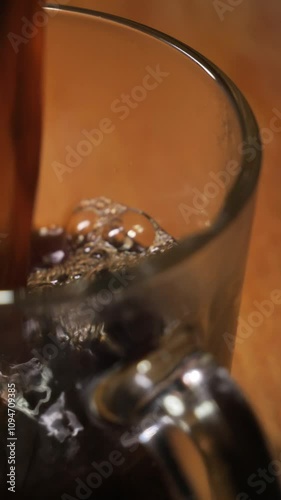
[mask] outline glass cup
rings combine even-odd
[[[53,287],[47,282],[36,294],[23,290],[1,292],[2,351],[1,364],[1,486],[4,499],[7,494],[8,454],[16,456],[16,498],[42,499],[135,498],[152,497],[184,499],[188,498],[245,499],[258,497],[250,476],[270,463],[270,457],[254,416],[227,372],[230,367],[261,158],[258,129],[251,110],[239,91],[220,70],[192,49],[170,37],[145,26],[109,15],[75,8],[50,6],[45,8],[46,40],[45,108],[40,180],[34,223],[36,229],[54,224],[66,227],[72,211],[81,200],[103,197],[145,212],[178,242],[169,249],[150,256],[119,272],[110,270],[90,280],[79,279],[74,285]],[[281,498],[276,479],[259,498]],[[15,401],[16,424],[7,419]],[[89,340],[88,332],[99,331],[99,336]],[[7,442],[8,431],[15,432]]]

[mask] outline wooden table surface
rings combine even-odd
[[[177,37],[203,53],[223,69],[243,91],[254,111],[261,127],[269,127],[274,108],[281,112],[281,0],[244,0],[233,2],[226,0],[219,2],[207,0],[74,0],[67,4],[98,9],[128,17],[155,27]],[[281,287],[281,131],[274,133],[269,143],[264,145],[264,166],[260,186],[256,215],[243,296],[241,315],[246,322],[250,313],[256,310],[255,301],[260,302],[269,298],[271,291]],[[261,326],[254,328],[251,336],[241,344],[237,345],[234,357],[233,374],[246,393],[264,426],[275,454],[280,458],[281,444],[281,407],[280,403],[281,385],[281,305],[275,307],[273,313],[263,319]],[[237,3],[236,7],[230,7],[231,3]]]

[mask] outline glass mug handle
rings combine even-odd
[[[90,386],[87,399],[91,413],[112,423],[126,425],[149,422],[146,426],[142,425],[139,440],[154,456],[162,467],[173,499],[178,500],[186,500],[195,498],[199,500],[251,500],[255,498],[273,500],[280,500],[281,494],[277,474],[268,472],[272,461],[259,426],[248,404],[226,370],[217,366],[212,356],[196,349],[185,331],[168,340],[165,346],[133,365],[115,369]],[[267,473],[267,481],[261,480],[261,473]],[[196,495],[191,497],[191,491]]]

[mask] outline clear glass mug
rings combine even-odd
[[[79,279],[76,284],[31,295],[25,290],[1,292],[2,349],[1,366],[1,490],[3,499],[7,494],[7,405],[9,395],[16,393],[16,498],[142,498],[146,495],[168,498],[230,499],[281,498],[276,478],[262,495],[258,494],[250,477],[260,468],[267,467],[271,460],[255,418],[226,370],[230,365],[261,159],[260,149],[249,145],[249,137],[259,139],[258,129],[252,113],[240,92],[216,67],[185,45],[155,30],[105,14],[68,7],[46,7],[47,23],[44,131],[40,182],[34,224],[35,229],[52,224],[65,225],[73,208],[82,200],[102,196],[144,211],[179,242],[163,254],[148,258],[120,276],[116,290],[116,274],[108,273],[90,282]],[[63,314],[81,322],[85,303],[90,300],[95,304],[91,318],[93,324],[102,324],[106,339],[119,349],[118,355],[100,365],[94,363],[95,355],[104,356],[103,350],[93,353],[87,342],[75,350],[63,336],[56,322]],[[26,324],[35,338],[40,333],[40,346],[26,340]]]

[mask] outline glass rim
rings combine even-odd
[[[210,227],[182,238],[176,246],[159,255],[145,258],[142,262],[133,267],[135,285],[156,275],[170,270],[181,262],[200,250],[221,233],[235,220],[254,193],[258,182],[262,159],[262,153],[261,148],[256,148],[256,154],[252,160],[246,159],[246,153],[243,148],[241,155],[240,172],[227,195],[219,212],[216,216]],[[255,138],[258,144],[261,144],[259,129],[253,111],[242,93],[227,75],[213,63],[193,48],[171,36],[156,29],[126,18],[100,11],[78,7],[53,4],[49,1],[43,9],[87,15],[101,20],[113,22],[120,26],[135,29],[157,40],[178,51],[199,65],[206,74],[217,82],[225,92],[235,112],[240,128],[242,143],[248,143],[249,139]],[[92,295],[105,288],[109,280],[105,278],[88,282],[82,279],[76,283],[70,284],[65,288],[54,288],[43,294],[29,294],[26,288],[0,291],[0,308],[9,306],[32,307],[38,307],[43,300],[45,305],[54,305]]]

